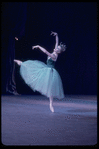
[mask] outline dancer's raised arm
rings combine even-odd
[[[56,36],[56,40],[55,49],[58,47],[59,41],[58,34],[55,32],[51,31],[51,35]]]
[[[32,49],[37,48],[38,48],[43,52],[53,59],[55,59],[55,55],[54,55],[50,53],[44,48],[38,45],[34,46],[32,46]]]

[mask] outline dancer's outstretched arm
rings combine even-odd
[[[54,59],[55,59],[55,55],[54,55],[50,53],[44,48],[38,45],[34,46],[32,46],[32,49],[36,48],[40,48],[39,49],[50,57]]]
[[[55,32],[51,31],[51,35],[56,36],[56,40],[55,49],[58,47],[59,41],[58,34]]]

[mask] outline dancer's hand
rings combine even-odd
[[[55,32],[51,31],[51,34],[49,35],[57,36],[55,35],[59,35]]]
[[[17,36],[16,38],[15,36],[15,40],[18,40]]]
[[[35,45],[37,46],[32,46],[32,50],[36,49],[34,48],[39,48],[39,45]]]

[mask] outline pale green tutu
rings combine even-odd
[[[49,66],[42,62],[37,60],[28,60],[24,62],[23,61],[20,67],[20,73],[22,77],[25,82],[33,91],[37,91],[44,95],[48,97],[53,96],[53,98],[57,98],[59,99],[64,98],[64,93],[63,88],[62,81],[59,74],[54,68],[50,68]]]

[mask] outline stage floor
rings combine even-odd
[[[66,96],[64,100],[58,100],[54,99],[54,103],[53,104],[55,112],[53,113],[50,111],[49,106],[49,99],[43,96],[32,96],[27,95],[13,96],[8,96],[2,95],[1,98],[1,141],[3,145],[25,145],[23,146],[30,145],[83,145],[93,145],[97,144],[97,96]]]

